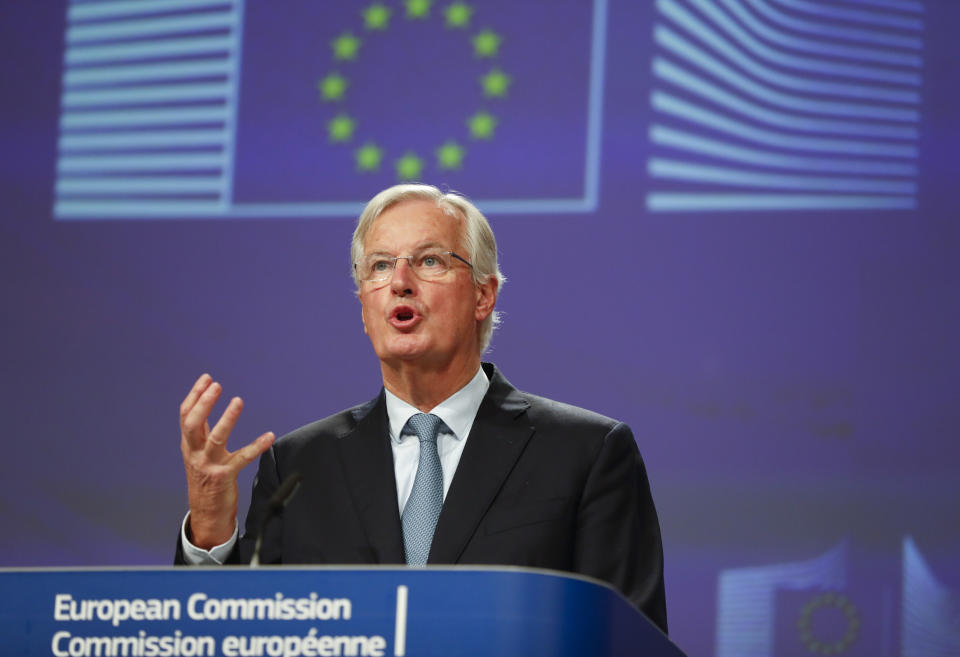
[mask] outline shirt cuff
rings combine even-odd
[[[235,522],[235,528],[232,536],[224,543],[207,550],[193,545],[187,537],[186,529],[190,514],[189,510],[182,523],[181,530],[181,540],[184,559],[188,565],[221,565],[225,562],[237,541],[238,537],[238,527]]]

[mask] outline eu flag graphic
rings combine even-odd
[[[897,654],[895,636],[896,621],[892,588],[872,587],[868,583],[859,587],[849,586],[840,591],[819,589],[797,590],[778,590],[775,599],[776,616],[775,620],[773,654],[779,657],[811,657],[815,655],[853,657],[868,657]],[[865,588],[871,595],[863,595]]]
[[[375,191],[402,181],[422,181],[467,191],[490,212],[584,212],[597,206],[607,1],[558,0],[518,3],[507,0],[291,0],[279,3],[250,0],[124,3],[94,1],[70,4],[68,17],[56,217],[123,216],[354,216]]]
[[[718,597],[717,657],[808,657],[812,656],[837,657],[895,656],[908,657],[954,657],[960,648],[960,594],[939,580],[911,536],[902,537],[902,559],[895,563],[872,547],[842,542],[822,555],[807,560],[730,569],[720,574]]]
[[[593,13],[591,2],[520,3],[494,0],[483,2],[378,1],[369,3],[297,1],[292,3],[247,3],[236,161],[236,201],[243,202],[357,201],[369,197],[373,191],[403,180],[428,180],[467,190],[477,198],[528,199],[584,196]]]

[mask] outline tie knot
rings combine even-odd
[[[418,413],[410,417],[405,426],[411,431],[405,431],[415,433],[421,442],[427,441],[432,442],[436,442],[442,420],[438,416],[431,414]]]

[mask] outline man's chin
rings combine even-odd
[[[422,337],[410,334],[394,335],[378,354],[379,359],[388,363],[412,362],[420,360],[429,356],[430,352],[429,345]]]

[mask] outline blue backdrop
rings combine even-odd
[[[235,444],[271,429],[279,434],[377,394],[380,371],[361,327],[346,254],[354,219],[368,197],[401,179],[418,179],[464,192],[487,213],[497,234],[507,282],[499,304],[506,318],[489,355],[516,386],[620,418],[632,426],[648,466],[664,534],[671,634],[689,654],[710,655],[946,655],[960,652],[960,478],[960,314],[958,240],[960,3],[949,0],[474,0],[287,0],[89,0],[8,4],[0,21],[2,347],[0,365],[6,448],[0,471],[0,566],[168,563],[186,502],[177,431],[177,406],[196,377],[207,370],[247,402]]]

